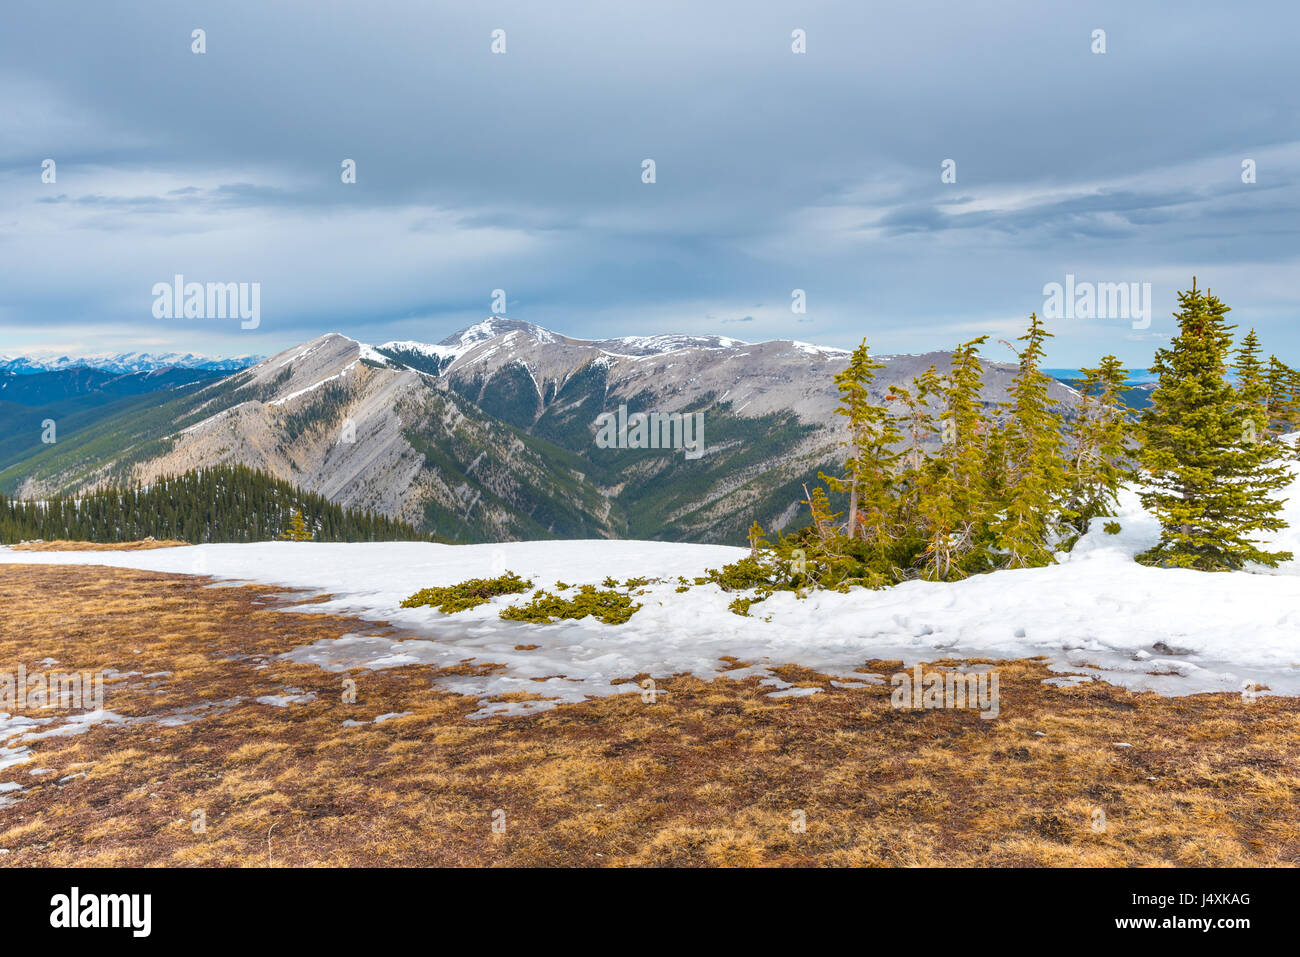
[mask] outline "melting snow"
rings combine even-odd
[[[448,667],[468,662],[497,667],[438,680],[439,687],[481,699],[480,714],[520,714],[566,701],[642,690],[627,678],[644,673],[661,680],[675,674],[773,677],[771,668],[790,662],[823,672],[843,683],[881,680],[857,670],[868,659],[930,660],[1046,656],[1062,687],[1094,678],[1169,695],[1240,690],[1253,681],[1275,694],[1300,695],[1300,561],[1271,570],[1214,574],[1139,566],[1132,557],[1155,542],[1159,530],[1130,490],[1122,496],[1119,535],[1104,534],[1101,519],[1057,565],[976,576],[958,583],[909,582],[887,590],[774,595],[741,618],[726,608],[736,596],[709,584],[677,594],[677,576],[691,577],[746,555],[745,548],[638,541],[554,541],[456,546],[414,542],[349,544],[277,542],[200,546],[132,552],[14,552],[0,548],[0,562],[110,565],[186,574],[201,555],[208,573],[228,582],[245,581],[332,594],[333,599],[297,611],[352,615],[393,625],[293,649],[286,657],[334,671],[419,664]],[[500,621],[499,608],[525,596],[510,596],[453,616],[428,608],[400,609],[400,601],[421,588],[499,574],[508,569],[533,578],[538,587],[599,582],[607,576],[664,578],[634,598],[644,606],[626,624],[615,626],[587,620],[543,625]],[[1286,505],[1291,527],[1271,544],[1300,554],[1300,482]],[[548,701],[504,702],[494,699],[511,692],[532,692]],[[14,751],[0,749],[0,767],[14,762]],[[773,694],[813,694],[777,684]],[[735,670],[723,655],[751,663]]]

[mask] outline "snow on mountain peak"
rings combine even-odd
[[[180,368],[219,371],[238,371],[260,362],[263,357],[250,355],[227,358],[217,358],[189,353],[157,353],[129,352],[75,356],[40,353],[0,356],[0,373],[33,374],[84,367],[120,374],[154,371],[169,368]]]
[[[827,347],[796,340],[792,340],[792,344],[796,350],[807,354],[816,355],[820,355],[829,358],[848,355],[850,354],[848,350],[832,347]]]
[[[494,316],[485,319],[443,340],[439,345],[446,346],[472,346],[491,339],[514,332],[521,332],[538,342],[551,343],[557,341],[556,335],[543,327],[524,321]]]
[[[708,349],[724,349],[749,345],[745,341],[724,336],[683,334],[660,334],[645,336],[629,336],[600,341],[600,345],[612,351],[623,350],[631,350],[629,354],[647,356],[667,353],[689,348]]]

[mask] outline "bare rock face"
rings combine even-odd
[[[839,400],[832,377],[847,365],[849,352],[787,339],[753,344],[720,336],[671,335],[593,340],[573,339],[518,320],[488,319],[434,346],[395,341],[379,347],[379,352],[405,358],[420,354],[437,358],[437,373],[481,400],[511,369],[522,369],[533,383],[540,416],[550,397],[558,396],[575,373],[590,365],[603,370],[612,406],[642,396],[654,397],[657,409],[669,412],[696,406],[703,400],[731,404],[736,414],[753,418],[792,411],[801,421],[819,427],[835,421],[832,412]],[[949,370],[950,352],[934,352],[920,355],[882,356],[889,368],[880,372],[873,391],[882,402],[892,384],[907,384],[933,364],[941,373]],[[990,403],[1004,401],[1017,368],[1013,364],[985,362],[985,400]],[[1071,404],[1076,395],[1066,386],[1053,382],[1053,398]]]
[[[570,338],[528,323],[492,317],[436,344],[407,341],[372,347],[334,333],[311,340],[170,402],[160,412],[163,423],[119,424],[123,447],[105,462],[69,454],[22,485],[27,496],[92,488],[113,481],[148,483],[159,477],[217,464],[241,464],[260,469],[345,505],[385,513],[454,540],[621,536],[739,542],[753,517],[774,528],[798,522],[802,485],[836,460],[843,418],[832,414],[839,400],[832,377],[847,365],[848,352],[786,340],[753,344],[718,336],[660,336],[591,340]],[[705,455],[689,460],[681,450],[598,448],[595,442],[597,416],[624,406],[633,412],[703,413]],[[907,383],[932,365],[947,372],[950,353],[888,356],[874,391],[882,402],[891,385]],[[985,402],[1004,401],[1015,370],[1012,365],[985,363]],[[1056,383],[1053,396],[1069,410],[1077,395]]]
[[[137,465],[136,480],[146,484],[156,477],[214,464],[240,464],[264,470],[349,507],[362,508],[409,520],[419,517],[411,503],[413,487],[424,461],[402,437],[398,405],[407,395],[426,391],[418,373],[364,364],[365,346],[340,335],[328,335],[283,352],[248,370],[248,378],[241,388],[257,395],[222,408],[215,397],[200,408],[212,414],[174,434],[170,452]]]

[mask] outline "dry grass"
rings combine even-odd
[[[21,551],[54,552],[73,551],[132,551],[187,546],[192,543],[176,540],[159,540],[149,539],[118,543],[107,543],[61,540],[26,542],[9,546],[12,550]]]
[[[108,686],[106,706],[135,718],[207,703],[207,718],[175,728],[147,720],[31,742],[35,759],[0,773],[28,788],[16,803],[0,808],[0,862],[13,865],[976,865],[1292,865],[1300,855],[1300,702],[1211,694],[1169,700],[1096,683],[1069,690],[1045,686],[1041,661],[1000,662],[1001,718],[983,722],[972,712],[894,710],[885,687],[834,689],[822,675],[789,666],[784,679],[827,689],[811,698],[772,700],[755,680],[661,679],[666,695],[651,705],[632,693],[524,717],[466,720],[478,702],[430,688],[435,669],[425,666],[336,674],[275,659],[292,647],[350,632],[373,633],[374,625],[330,616],[273,611],[265,587],[208,589],[184,576],[90,567],[0,566],[0,670],[55,657],[58,670],[111,668],[139,674]],[[252,701],[288,688],[315,692],[315,701],[279,709]],[[357,681],[357,704],[340,700],[345,677]],[[412,713],[378,724],[342,725],[394,712]],[[864,661],[864,669],[889,673],[897,663]],[[1096,808],[1105,812],[1106,830],[1093,831]],[[193,832],[199,810],[207,831]]]

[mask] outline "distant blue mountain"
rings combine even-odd
[[[1158,376],[1147,369],[1127,369],[1125,382],[1129,389],[1121,397],[1123,403],[1132,409],[1141,410],[1151,405],[1150,396],[1158,380]],[[1073,388],[1078,388],[1084,377],[1080,369],[1043,369],[1047,374]]]
[[[1128,369],[1126,382],[1131,386],[1138,386],[1154,383],[1157,379],[1156,374],[1147,369]],[[1043,369],[1047,374],[1061,381],[1082,380],[1084,377],[1080,369],[1069,369],[1057,368],[1055,369]]]
[[[55,356],[48,354],[9,356],[0,356],[0,373],[26,375],[80,368],[94,369],[119,375],[176,368],[218,372],[235,372],[256,364],[263,357],[250,355],[230,358],[215,358],[187,353],[183,354],[173,353],[154,354],[134,352],[89,356]]]
[[[0,404],[11,403],[23,406],[39,406],[87,395],[98,395],[102,397],[118,397],[170,390],[198,381],[207,381],[223,377],[226,371],[200,368],[166,367],[154,370],[122,373],[79,365],[54,371],[37,371],[22,373],[0,371]]]
[[[24,372],[0,371],[0,468],[42,449],[41,437],[45,420],[56,420],[61,434],[93,425],[97,422],[133,410],[146,411],[185,392],[230,375],[226,369],[189,368],[173,365],[133,372],[120,372],[80,365],[73,365],[53,371],[30,369]]]

